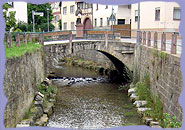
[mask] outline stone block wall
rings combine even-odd
[[[151,86],[151,93],[156,95],[159,94],[164,105],[163,108],[163,112],[168,113],[172,116],[176,116],[178,121],[182,121],[182,109],[179,103],[178,104],[178,99],[182,90],[182,77],[180,65],[180,57],[176,55],[172,55],[166,52],[162,52],[159,50],[144,46],[141,45],[140,48],[139,64],[140,66],[139,70],[140,74],[140,78],[142,78],[146,73],[149,74],[150,78]]]
[[[36,85],[43,81],[44,77],[44,65],[43,52],[42,50],[38,50],[32,53],[27,53],[24,55],[20,57],[9,59],[6,62],[6,66],[4,78],[4,91],[5,95],[8,99],[8,101],[6,107],[4,111],[4,124],[6,128],[10,128],[15,127],[16,124],[22,119],[24,115],[26,110],[28,110],[33,100],[36,87]]]

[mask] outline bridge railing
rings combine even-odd
[[[45,32],[44,35],[44,41],[52,41],[67,40],[69,39],[71,32],[72,34],[72,39],[75,40],[83,39],[84,40],[105,40],[105,35],[108,31],[108,39],[111,40],[116,39],[116,37],[120,37],[120,34],[107,29],[88,29],[84,30],[69,30],[63,31],[49,32]]]
[[[155,49],[160,49],[162,51],[166,51],[172,54],[181,54],[182,48],[182,39],[179,33],[177,32],[168,32],[152,31],[140,31],[140,44],[150,47],[157,48]]]
[[[27,44],[28,42],[32,43],[43,44],[44,40],[43,42],[43,33],[39,32],[40,33],[23,32],[7,32],[5,33],[4,42],[7,48],[11,48],[14,43],[17,47],[20,46],[21,43]]]
[[[117,29],[99,29],[79,30],[67,30],[63,31],[47,32],[38,32],[34,33],[30,32],[6,32],[5,35],[5,42],[7,46],[7,47],[11,47],[13,42],[14,43],[18,46],[19,46],[21,41],[26,44],[28,42],[38,43],[42,44],[47,43],[58,41],[58,42],[63,41],[67,41],[71,42],[75,40],[104,40],[107,44],[108,40],[119,40],[123,42],[129,42],[136,43],[137,32],[136,30],[124,29],[120,29],[116,28]],[[182,48],[182,42],[180,34],[177,32],[170,32],[150,31],[142,31],[144,30],[140,31],[140,44],[147,46],[152,47],[159,49],[170,52],[172,54],[181,54]]]

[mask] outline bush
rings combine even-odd
[[[169,114],[165,113],[163,114],[164,118],[161,124],[162,127],[165,128],[179,128],[183,125],[181,123],[176,121],[176,117],[174,115],[171,119],[171,116]]]

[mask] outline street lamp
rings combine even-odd
[[[33,26],[33,32],[35,32],[35,19],[34,15],[44,16],[43,15],[45,14],[42,12],[36,12],[33,10],[32,9],[32,14]]]
[[[113,24],[113,20],[115,23],[116,18],[114,14],[114,10],[112,5],[112,13],[110,17],[109,16],[109,21],[111,21],[112,25],[111,29],[113,33],[113,37],[114,35]]]
[[[47,8],[47,21],[48,31],[49,33],[49,8]]]
[[[140,43],[140,1],[138,4],[138,20],[137,33],[137,45],[141,44]]]
[[[113,21],[117,20],[116,19],[116,18],[113,12],[114,12],[113,5],[112,8],[112,13],[110,17],[109,18],[109,22],[110,20],[112,24],[112,28],[111,28],[113,31]]]

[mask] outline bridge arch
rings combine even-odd
[[[90,49],[85,49],[85,47],[83,46],[81,46],[81,49],[72,53],[72,54],[67,55],[66,57],[70,56],[74,57],[72,56],[78,57],[84,59],[84,56],[88,56],[90,55],[86,53],[90,53],[87,51],[95,51],[101,53],[103,55],[108,58],[108,59],[114,66],[118,73],[118,75],[116,72],[117,78],[118,79],[122,82],[130,82],[132,79],[132,72],[124,63],[114,56],[112,55],[108,52],[102,50],[92,49],[88,48]],[[95,52],[94,53],[91,55],[95,55]],[[80,53],[82,55],[77,55]],[[98,58],[97,55],[96,58]],[[112,74],[115,75],[115,74],[116,73]],[[91,59],[92,60],[95,58]]]

